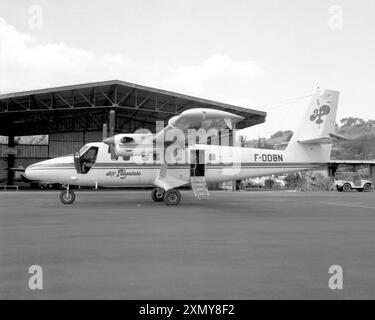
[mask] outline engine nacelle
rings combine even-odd
[[[140,156],[148,154],[153,153],[153,145],[152,134],[118,134],[113,137],[113,143],[116,155],[118,156],[127,157]]]

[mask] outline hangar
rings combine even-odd
[[[155,132],[155,121],[165,121],[187,109],[196,108],[212,108],[222,110],[242,116],[246,119],[242,121],[232,131],[232,144],[235,139],[235,130],[244,128],[263,123],[266,117],[265,112],[255,110],[172,92],[117,80],[107,81],[66,86],[0,95],[0,135],[8,136],[8,143],[0,145],[0,179],[8,185],[14,185],[14,172],[8,168],[25,167],[35,162],[67,154],[73,153],[75,146],[80,147],[88,142],[101,141],[103,133],[103,124],[108,123],[110,113],[115,116],[114,127],[110,129],[110,133],[133,132],[138,129],[145,128]],[[48,145],[16,145],[15,136],[41,135],[48,135]]]

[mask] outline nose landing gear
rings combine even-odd
[[[180,192],[176,189],[171,189],[167,191],[162,190],[164,189],[158,188],[156,188],[152,190],[151,195],[153,201],[158,202],[165,201],[163,202],[167,205],[173,205],[177,206],[179,204],[181,200],[181,196]]]
[[[64,204],[72,204],[75,200],[75,195],[74,191],[73,191],[69,189],[69,185],[65,186],[62,186],[67,190],[63,190],[60,195],[60,201]]]
[[[151,193],[152,200],[156,202],[160,202],[163,201],[164,191],[165,193],[164,189],[158,188],[154,188]]]

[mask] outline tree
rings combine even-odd
[[[285,177],[284,182],[285,180],[285,186],[288,188],[298,188],[302,185],[303,181],[300,175],[301,174],[295,173],[290,173]]]
[[[340,122],[342,125],[342,127],[349,127],[355,125],[362,125],[366,122],[363,119],[355,117],[348,117],[340,120]]]

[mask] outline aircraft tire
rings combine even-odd
[[[165,204],[168,205],[172,205],[176,206],[180,203],[181,199],[181,195],[179,191],[175,189],[170,189],[164,193],[163,199]]]
[[[60,194],[60,201],[64,204],[72,204],[75,200],[75,193],[71,190],[68,191],[68,194],[66,190],[63,190]]]
[[[349,183],[345,183],[342,188],[344,192],[348,192],[351,191],[351,187]]]
[[[164,190],[160,188],[154,188],[151,193],[152,200],[156,202],[160,202],[163,201],[164,194]]]

